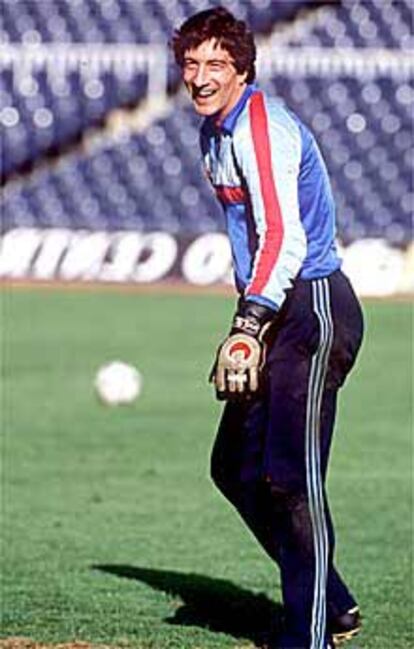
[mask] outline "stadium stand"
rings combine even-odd
[[[120,43],[164,43],[175,27],[191,14],[218,4],[215,0],[72,0],[56,0],[52,3],[27,0],[3,0],[2,7],[4,12],[1,28],[1,39],[3,43],[8,42],[36,43],[47,42]],[[223,0],[220,4],[227,7],[242,18],[248,20],[254,31],[259,32],[270,31],[277,20],[292,18],[302,8],[310,5],[314,7],[322,3],[306,0],[285,0],[281,3],[270,0]]]
[[[150,127],[144,135],[128,138],[124,143],[114,144],[87,156],[80,152],[63,161],[54,170],[46,169],[36,173],[31,182],[15,180],[5,192],[4,213],[6,227],[37,225],[48,227],[60,225],[97,230],[142,229],[149,231],[159,229],[175,232],[181,230],[193,233],[217,229],[221,216],[212,193],[202,177],[199,161],[197,128],[191,111],[179,111],[163,122]]]
[[[135,105],[148,91],[148,74],[133,64],[128,75],[121,68],[101,66],[86,77],[81,65],[73,65],[56,75],[34,62],[28,73],[14,76],[10,65],[2,65],[0,122],[3,129],[3,172],[7,181],[3,192],[2,231],[22,226],[59,227],[93,230],[160,230],[190,234],[224,230],[222,214],[199,166],[198,118],[175,97],[171,114],[153,124],[143,133],[124,134],[121,139],[109,140],[98,150],[64,152],[62,148],[105,118],[115,107]],[[413,74],[408,69],[380,71],[381,61],[373,69],[364,53],[352,70],[337,69],[329,52],[341,53],[343,48],[376,53],[408,52],[412,43],[409,0],[321,3],[297,1],[278,3],[267,0],[229,0],[223,3],[240,15],[247,18],[257,32],[267,33],[278,19],[283,21],[267,39],[267,56],[275,44],[288,46],[298,59],[302,46],[327,52],[323,74],[316,69],[303,70],[294,64],[262,76],[260,85],[284,101],[312,128],[322,147],[331,173],[338,211],[339,236],[345,244],[366,236],[383,238],[393,244],[404,245],[411,241],[413,112],[414,99]],[[55,1],[47,13],[42,2],[6,2],[0,36],[2,43],[32,45],[48,43],[165,43],[174,25],[193,12],[216,3],[209,0],[166,0],[131,2],[120,0]],[[20,177],[16,172],[26,164],[44,160],[46,151],[60,154],[54,162]],[[170,88],[174,88],[174,75],[170,76]]]
[[[44,69],[38,70],[34,69],[29,72],[14,79],[11,70],[3,70],[0,81],[0,92],[2,108],[0,112],[0,122],[4,129],[3,144],[3,173],[6,177],[13,171],[39,158],[43,153],[57,150],[74,141],[88,128],[100,124],[112,109],[122,107],[133,106],[147,94],[147,76],[137,69],[123,76],[112,71],[99,71],[93,74],[86,75],[79,69],[69,70],[53,75]]]
[[[150,128],[142,135],[136,135],[119,144],[114,144],[88,156],[76,154],[52,171],[44,170],[29,188],[25,182],[17,183],[4,204],[10,225],[25,225],[37,223],[51,227],[56,216],[56,204],[60,203],[59,212],[76,227],[120,229],[139,228],[196,233],[223,228],[221,213],[202,175],[199,161],[197,119],[190,110],[181,109]],[[340,234],[345,243],[365,236],[384,237],[393,243],[404,244],[410,236],[408,224],[411,207],[411,173],[413,136],[410,119],[414,88],[387,78],[366,82],[353,78],[336,78],[328,82],[318,77],[296,78],[278,75],[269,86],[272,92],[286,99],[287,104],[309,124],[320,142],[332,174],[337,203]],[[154,196],[148,187],[158,188]]]
[[[288,105],[311,127],[321,146],[331,174],[338,212],[338,224],[340,237],[346,244],[361,237],[385,237],[390,243],[405,244],[410,238],[410,214],[412,210],[412,154],[414,142],[412,124],[414,100],[414,87],[411,83],[384,77],[367,80],[353,77],[336,77],[329,79],[318,77],[295,78],[279,75],[269,84],[271,90],[286,99]]]
[[[342,3],[328,3],[315,13],[313,18],[308,21],[302,21],[299,26],[293,26],[292,30],[287,32],[287,38],[283,38],[284,42],[292,46],[306,47],[310,46],[336,48],[350,47],[355,48],[396,48],[409,51],[413,49],[414,41],[412,29],[413,15],[413,6],[411,0],[371,0],[364,2],[357,0],[342,0]],[[274,38],[276,42],[280,39],[280,34],[276,31]]]
[[[76,140],[87,128],[101,123],[112,109],[135,105],[145,97],[148,89],[148,75],[133,64],[126,71],[119,67],[117,71],[99,68],[85,73],[85,65],[61,65],[56,68],[39,69],[37,46],[47,43],[61,45],[60,55],[67,43],[101,44],[166,43],[176,25],[193,12],[217,4],[212,0],[180,2],[176,0],[71,0],[57,0],[53,3],[24,0],[5,0],[2,4],[2,14],[0,18],[0,41],[3,45],[20,43],[32,51],[33,61],[14,79],[10,68],[3,69],[0,84],[1,105],[0,122],[4,129],[2,174],[6,176],[32,162],[46,152],[52,152]],[[289,17],[308,4],[303,0],[276,3],[269,0],[258,0],[248,3],[236,0],[224,3],[249,20],[255,31],[264,32],[270,30],[276,20]],[[176,86],[178,81],[177,70],[170,60],[168,73],[171,87]]]
[[[192,13],[218,4],[215,0],[140,0],[136,2],[125,0],[58,0],[51,3],[5,0],[4,5],[4,15],[2,31],[3,42],[21,42],[25,43],[48,42],[123,43],[164,43],[176,25]],[[305,37],[301,36],[299,45],[342,46],[367,47],[375,46],[411,48],[412,44],[410,29],[412,7],[410,1],[386,2],[379,0],[364,2],[345,0],[341,3],[334,0],[319,2],[315,0],[292,0],[281,2],[269,0],[223,0],[222,5],[229,8],[242,18],[247,20],[255,32],[269,32],[277,21],[290,20],[302,9],[314,10],[319,6],[323,7],[315,28]]]

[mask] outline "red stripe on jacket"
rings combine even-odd
[[[247,194],[243,187],[233,187],[220,185],[215,187],[216,194],[219,200],[227,204],[240,204],[245,202],[247,198]]]
[[[259,174],[261,192],[264,208],[266,228],[265,237],[251,285],[247,290],[247,294],[260,294],[267,283],[279,256],[284,234],[282,215],[274,179],[274,172],[272,166],[271,151],[267,116],[265,107],[263,94],[258,92],[253,94],[249,108],[252,136]]]

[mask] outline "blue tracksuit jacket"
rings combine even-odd
[[[341,266],[335,243],[335,210],[327,171],[319,149],[313,136],[294,114],[285,108],[277,99],[268,97],[253,84],[248,86],[237,104],[218,127],[214,115],[204,121],[201,131],[201,146],[206,172],[225,211],[227,226],[232,252],[236,284],[239,294],[278,311],[294,278],[315,279],[328,276]]]

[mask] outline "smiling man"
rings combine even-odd
[[[354,636],[361,626],[358,605],[334,565],[334,531],[324,487],[336,410],[337,394],[354,363],[362,338],[363,325],[360,306],[347,278],[341,272],[335,241],[335,210],[327,171],[315,139],[305,125],[278,101],[265,95],[254,83],[256,50],[253,37],[246,25],[224,9],[218,8],[195,14],[173,36],[173,50],[196,112],[205,118],[201,130],[201,147],[205,169],[225,213],[239,299],[229,334],[219,348],[212,373],[217,397],[226,402],[212,456],[212,476],[217,486],[232,503],[271,558],[280,568],[285,614],[284,630],[270,642],[273,648],[324,649]]]
[[[211,39],[202,43],[196,48],[188,50],[185,54],[183,64],[183,79],[190,93],[198,113],[205,116],[216,115],[222,120],[237,103],[246,88],[246,73],[237,71],[234,60],[230,53],[224,48],[215,39]]]

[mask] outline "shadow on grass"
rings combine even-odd
[[[238,638],[250,639],[257,646],[261,646],[279,631],[282,619],[282,606],[273,602],[264,594],[257,594],[239,587],[227,580],[213,578],[193,573],[184,573],[121,565],[95,565],[91,568],[120,577],[139,581],[180,599],[174,615],[166,619],[167,623],[188,626],[198,626],[219,632],[223,632]]]

